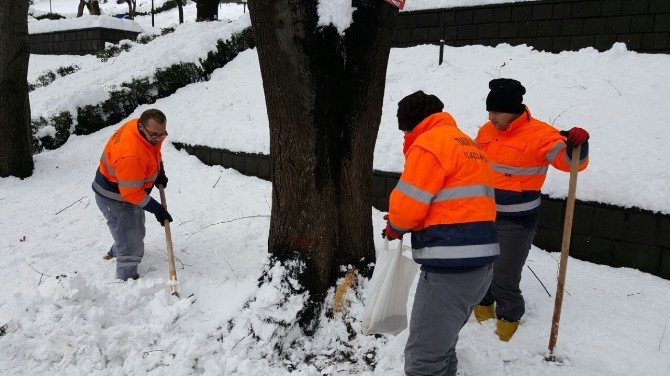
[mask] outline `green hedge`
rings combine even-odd
[[[33,91],[37,88],[46,86],[50,84],[57,79],[56,72],[59,76],[63,77],[73,73],[81,68],[76,65],[70,65],[72,66],[59,67],[54,74],[54,71],[48,70],[46,71],[37,78],[36,82],[32,83],[29,83],[29,91]]]
[[[152,78],[134,79],[109,92],[110,98],[101,103],[77,108],[76,113],[62,112],[47,119],[41,117],[32,121],[33,141],[33,152],[37,153],[45,149],[55,149],[64,144],[72,133],[80,135],[93,133],[107,126],[116,124],[128,116],[140,105],[153,103],[158,99],[166,97],[174,93],[180,88],[192,83],[209,80],[211,74],[214,70],[222,67],[234,58],[242,51],[255,47],[252,31],[250,27],[226,40],[218,40],[216,50],[209,53],[206,59],[200,59],[199,64],[193,63],[179,63],[166,68],[157,69]],[[53,126],[56,130],[55,137],[49,136],[37,137],[38,130],[48,126]],[[73,126],[73,118],[76,118],[76,125]]]

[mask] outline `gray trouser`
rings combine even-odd
[[[493,281],[485,297],[480,304],[489,305],[496,303],[495,309],[497,318],[507,321],[518,321],[525,314],[525,304],[520,288],[520,284],[523,268],[529,253],[535,233],[535,227],[529,228],[517,223],[502,219],[497,219],[495,224],[499,239],[500,249],[500,255],[494,263]]]
[[[111,255],[117,258],[116,278],[125,280],[138,277],[137,268],[142,259],[144,252],[145,220],[145,212],[139,206],[106,198],[96,193],[95,195],[97,204],[104,216],[114,241],[114,243],[110,250]]]
[[[410,376],[429,375],[451,376],[456,375],[458,362],[455,349],[460,329],[465,325],[474,307],[482,298],[487,290],[492,278],[492,266],[488,265],[474,270],[460,273],[442,274],[421,271],[411,314],[409,337],[405,349],[405,374]]]

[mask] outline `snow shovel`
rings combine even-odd
[[[549,353],[545,358],[546,361],[555,361],[556,359],[554,352],[558,334],[563,297],[570,243],[572,227],[575,202],[575,198],[581,145],[573,148],[571,159],[571,165],[569,183],[569,188],[564,223],[558,281],[555,298],[555,303],[548,349]]]
[[[169,277],[171,293],[173,295],[179,297],[177,286],[177,279],[174,258],[172,239],[171,240],[170,222],[166,219],[164,222],[165,233],[166,235],[167,251],[169,267]],[[161,201],[162,206],[167,210],[166,198],[163,185],[159,185],[159,189]]]

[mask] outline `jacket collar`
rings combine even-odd
[[[139,129],[139,118],[137,118],[132,120],[129,124],[131,128],[131,132],[139,139],[142,144],[143,145],[153,150],[158,150],[161,148],[163,140],[162,140],[155,146],[150,143],[141,133]]]
[[[404,136],[404,141],[403,152],[406,157],[410,148],[420,135],[438,126],[456,126],[456,122],[450,114],[446,112],[440,112],[429,116],[421,122],[409,133]]]
[[[506,130],[500,131],[498,132],[510,132],[519,128],[530,121],[532,117],[529,109],[526,105],[525,108],[524,113],[520,115],[520,116],[510,123],[510,124]]]

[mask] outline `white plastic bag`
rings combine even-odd
[[[397,250],[390,251],[388,241],[386,239],[383,250],[377,255],[377,262],[366,295],[366,304],[362,320],[362,329],[364,334],[390,334],[395,335],[407,328],[407,303],[409,291],[418,269],[418,265],[412,260],[402,255],[403,244],[400,239]]]

